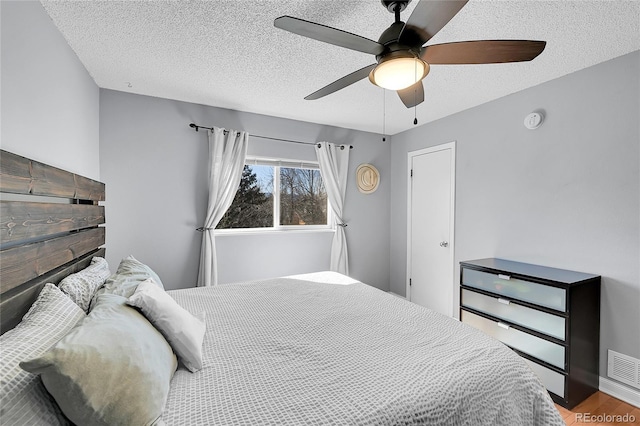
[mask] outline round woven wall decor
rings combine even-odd
[[[375,192],[378,187],[380,178],[378,170],[374,166],[370,164],[364,164],[359,165],[356,172],[356,177],[358,189],[361,193],[368,194]]]

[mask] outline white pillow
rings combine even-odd
[[[59,286],[60,290],[68,296],[83,310],[88,313],[90,303],[96,292],[105,282],[111,275],[107,261],[101,257],[93,257],[90,265],[86,268],[76,273],[69,275],[60,282]]]
[[[148,320],[162,333],[185,366],[192,372],[202,369],[202,345],[206,329],[205,318],[205,311],[195,316],[182,307],[168,294],[157,285],[151,277],[139,284],[134,294],[128,299],[127,304],[139,308]]]

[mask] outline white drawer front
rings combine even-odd
[[[565,348],[561,345],[551,342],[545,340],[513,328],[507,327],[502,324],[482,317],[466,311],[461,311],[461,321],[474,327],[499,340],[509,346],[520,351],[528,354],[557,367],[563,369],[565,368]]]
[[[560,397],[565,398],[564,375],[563,375],[538,364],[525,358],[523,358],[534,372],[540,379],[545,386],[547,390],[552,392]]]
[[[461,303],[462,305],[491,315],[545,334],[559,339],[565,341],[565,318],[554,315],[526,307],[511,303],[506,299],[501,299],[484,295],[463,289]]]
[[[512,298],[528,302],[560,311],[565,313],[566,307],[566,293],[565,289],[535,283],[506,276],[484,272],[466,268],[463,268],[462,275],[462,281],[465,285],[481,289]]]

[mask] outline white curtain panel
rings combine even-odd
[[[343,208],[346,190],[348,173],[349,153],[349,146],[339,145],[326,142],[321,142],[316,145],[316,152],[319,163],[321,175],[326,188],[335,221],[336,231],[332,243],[330,262],[330,270],[348,275],[348,255],[345,229],[346,225],[343,219]]]
[[[209,179],[208,183],[209,193],[208,207],[204,226],[197,286],[209,286],[218,284],[217,275],[217,267],[214,230],[217,225],[233,201],[240,182],[246,156],[249,135],[248,133],[214,127],[213,130],[208,131],[209,145]]]

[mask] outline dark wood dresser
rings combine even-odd
[[[494,258],[460,262],[460,319],[501,341],[522,356],[545,385],[556,403],[570,409],[598,390],[599,373],[600,288],[602,279],[597,275],[540,266]]]

